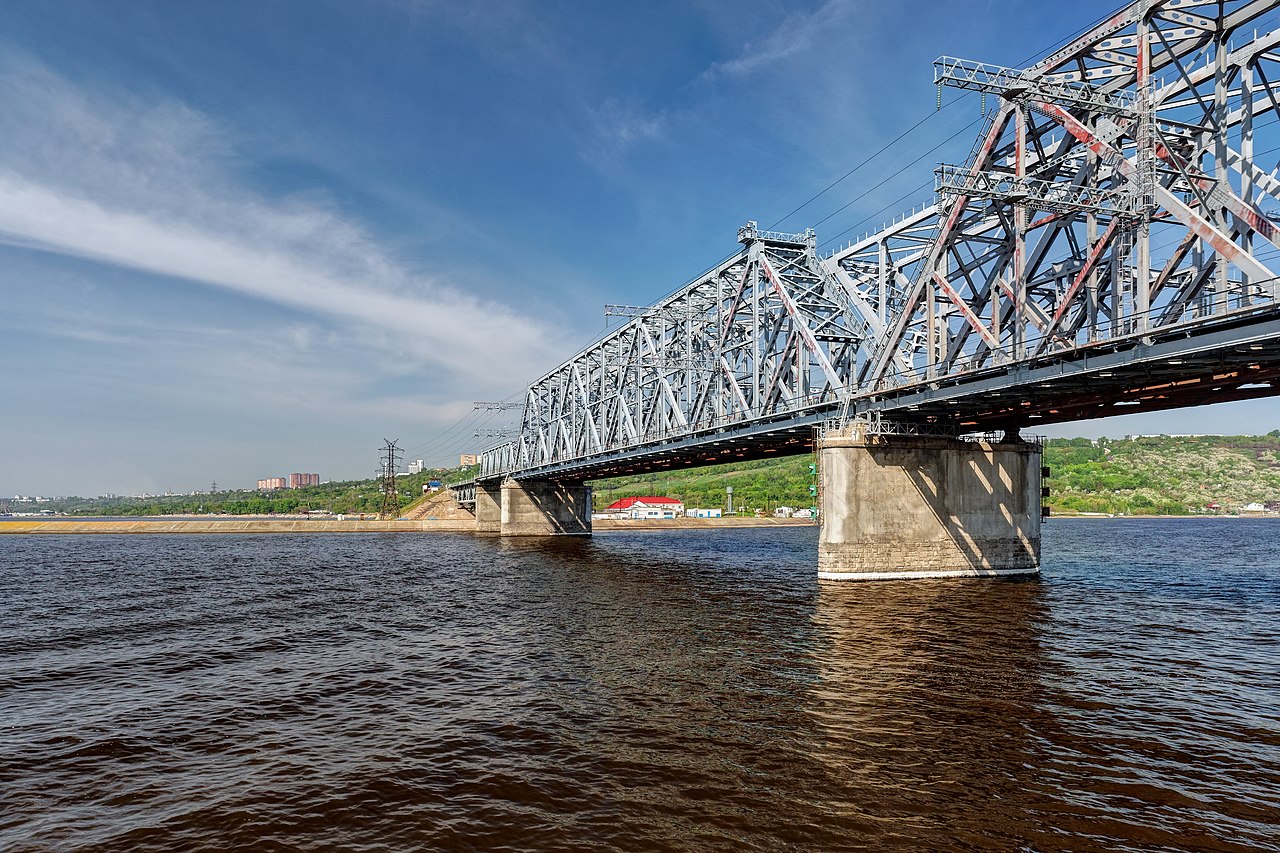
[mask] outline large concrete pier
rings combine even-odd
[[[854,423],[845,433],[826,436],[820,443],[821,492],[819,578],[835,580],[876,580],[1025,574],[1038,572],[1041,540],[1041,447],[1010,436],[999,442],[964,441],[955,438],[867,434],[865,424]]]
[[[590,488],[582,483],[532,480],[520,481],[509,479],[476,484],[476,532],[512,536],[590,535],[591,530],[592,494]]]

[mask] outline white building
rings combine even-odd
[[[659,496],[625,497],[611,505],[604,511],[614,517],[637,519],[673,519],[685,514],[684,503],[676,499]]]

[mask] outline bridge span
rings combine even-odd
[[[965,163],[935,169],[937,200],[829,254],[818,253],[815,232],[781,233],[744,225],[738,253],[652,307],[612,309],[630,319],[528,386],[518,438],[484,452],[472,493],[479,529],[512,536],[590,533],[590,480],[623,474],[817,451],[821,462],[819,577],[861,579],[1035,572],[1040,554],[1041,449],[1021,432],[1045,424],[1280,394],[1280,278],[1280,174],[1262,165],[1280,149],[1280,0],[1139,0],[1028,69],[1014,69],[942,56],[933,66],[936,84],[991,94],[995,104]]]

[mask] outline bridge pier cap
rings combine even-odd
[[[845,428],[829,429],[820,439],[821,501],[818,575],[821,580],[892,580],[1027,575],[1039,572],[1041,537],[1041,444],[1019,438],[1015,429],[1001,437],[961,438],[947,435],[891,434],[858,420]]]

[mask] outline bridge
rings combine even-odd
[[[739,230],[737,253],[652,307],[610,307],[627,321],[528,386],[518,438],[483,452],[479,476],[459,493],[475,507],[478,529],[510,536],[590,533],[590,480],[616,475],[817,451],[821,463],[819,577],[858,579],[1021,573],[1039,570],[1042,485],[1039,445],[1021,434],[1039,425],[1280,394],[1280,174],[1264,165],[1280,151],[1280,0],[1139,0],[1032,66],[1021,70],[943,56],[933,64],[936,85],[990,94],[994,103],[965,163],[935,169],[936,200],[829,254],[818,253],[815,232],[776,233],[749,222]]]

